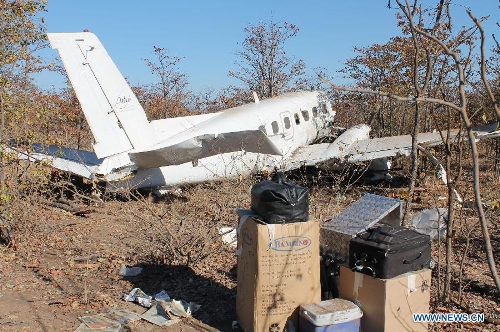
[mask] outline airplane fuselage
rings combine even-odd
[[[127,179],[113,180],[108,181],[107,189],[111,191],[118,191],[133,188],[168,188],[187,183],[196,183],[234,177],[244,176],[259,171],[270,171],[284,168],[285,162],[289,155],[299,147],[311,144],[323,135],[324,129],[330,125],[335,115],[325,96],[316,91],[285,94],[279,97],[233,108],[217,113],[210,118],[193,126],[163,139],[170,140],[169,145],[184,141],[190,137],[216,132],[237,132],[256,129],[262,131],[280,151],[280,155],[250,152],[244,150],[219,154],[194,160],[177,165],[139,169],[135,175]],[[161,120],[157,120],[156,127],[162,128]]]
[[[335,115],[328,100],[320,91],[308,91],[291,93],[245,105],[214,113],[149,121],[145,112],[132,90],[96,36],[88,32],[47,34],[52,47],[58,50],[93,135],[94,139],[93,148],[95,153],[52,146],[40,146],[32,152],[19,151],[20,158],[31,160],[48,160],[54,167],[87,178],[107,183],[107,190],[114,191],[144,188],[166,189],[185,184],[242,176],[259,171],[290,170],[303,166],[313,166],[330,170],[339,170],[352,163],[369,162],[371,170],[386,172],[390,166],[387,158],[397,155],[409,155],[413,147],[413,139],[410,135],[369,139],[370,126],[359,124],[346,130],[332,142],[317,142],[324,136],[330,136],[330,129]],[[417,141],[428,146],[442,142],[439,133],[420,133]],[[474,137],[499,137],[500,133],[495,124],[494,128],[483,128],[476,133]]]

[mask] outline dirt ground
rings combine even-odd
[[[125,302],[122,297],[136,287],[151,295],[165,289],[172,298],[202,305],[193,318],[169,327],[159,327],[143,320],[127,324],[125,331],[232,331],[232,324],[236,317],[236,257],[234,248],[222,243],[217,229],[223,226],[236,227],[237,220],[234,210],[239,207],[248,208],[250,204],[250,186],[261,178],[190,186],[160,199],[149,197],[104,197],[104,202],[76,200],[82,210],[69,212],[40,197],[28,197],[16,213],[20,221],[9,230],[15,241],[9,246],[0,246],[0,331],[75,331],[81,324],[79,317],[96,315],[113,309],[128,310],[142,314],[147,310],[136,303]],[[461,285],[458,277],[459,265],[467,244],[466,237],[458,233],[454,251],[455,255],[453,293],[454,304],[440,304],[437,299],[439,269],[434,270],[431,312],[484,312],[488,319],[484,324],[442,324],[429,327],[434,331],[472,330],[477,331],[500,331],[500,301],[489,272],[482,244],[480,231],[472,208],[461,207],[458,230],[469,230],[469,238]],[[340,187],[330,181],[310,178],[306,181],[310,188],[310,217],[324,221],[339,212],[366,193],[371,193],[406,199],[405,183],[384,183],[372,186],[364,185],[352,185]],[[446,204],[446,187],[433,180],[420,182],[415,193],[412,211]],[[500,234],[499,209],[491,204],[485,208],[491,224],[491,236],[496,258],[500,256]],[[142,273],[134,277],[121,277],[118,272],[123,265],[143,267]],[[485,202],[500,198],[494,181]],[[434,254],[436,261],[444,263],[443,247],[438,250],[436,244]]]

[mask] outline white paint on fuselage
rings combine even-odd
[[[231,132],[249,129],[259,129],[264,131],[269,138],[281,152],[281,156],[240,151],[221,154],[182,164],[149,169],[140,169],[134,176],[124,180],[108,182],[108,190],[113,191],[125,190],[130,188],[161,187],[172,187],[187,183],[194,183],[248,175],[260,171],[270,171],[284,168],[285,162],[292,152],[301,146],[310,144],[318,138],[318,132],[328,124],[332,122],[335,114],[320,92],[298,92],[267,100],[263,100],[258,103],[245,105],[223,111],[177,134],[174,142],[181,142],[188,137],[217,132]]]

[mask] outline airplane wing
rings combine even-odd
[[[301,147],[294,152],[288,161],[285,169],[290,170],[302,166],[318,166],[331,169],[334,169],[346,163],[353,163],[373,160],[386,157],[392,157],[399,154],[408,156],[411,152],[412,146],[412,135],[397,136],[368,139],[362,139],[354,141],[347,145],[338,143],[338,139],[332,143],[327,143],[315,144]],[[418,133],[418,144],[424,148],[435,146],[442,144],[442,140],[439,132]],[[499,125],[496,123],[475,128],[474,132],[476,139],[482,139],[500,137],[500,130],[496,130]],[[460,132],[457,129],[450,132],[450,140],[456,140]],[[462,137],[467,138],[462,131]]]
[[[168,146],[161,146],[154,147],[146,151],[139,151],[129,153],[130,160],[136,164],[139,168],[149,168],[173,165],[177,165],[203,158],[219,154],[238,151],[243,151],[267,154],[281,155],[281,152],[261,130],[248,130],[244,131],[216,134],[206,134],[194,137],[179,143]]]
[[[30,152],[14,147],[4,147],[4,152],[17,154],[15,158],[32,161],[47,161],[51,166],[60,170],[65,171],[90,179],[97,168],[102,163],[102,159],[97,158],[95,153],[82,150],[71,149],[52,145],[48,146],[37,144],[31,145]]]

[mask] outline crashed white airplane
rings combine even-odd
[[[35,146],[35,151],[23,157],[33,160],[48,160],[54,167],[92,180],[106,182],[107,191],[115,191],[144,188],[165,189],[184,184],[216,180],[244,175],[259,171],[291,170],[305,165],[337,170],[349,163],[372,160],[372,164],[387,169],[386,157],[394,156],[399,153],[408,155],[411,150],[411,136],[405,136],[370,139],[368,125],[358,125],[347,130],[332,143],[313,144],[329,134],[335,114],[326,98],[321,92],[313,91],[292,93],[260,101],[256,98],[254,103],[241,106],[214,113],[149,121],[138,100],[96,36],[88,32],[76,33],[52,33],[48,35],[51,46],[58,50],[95,140],[93,145],[95,153],[58,147]],[[423,133],[418,136],[419,144],[436,145],[442,143],[438,133]],[[499,132],[486,131],[477,131],[477,137],[498,136]]]

